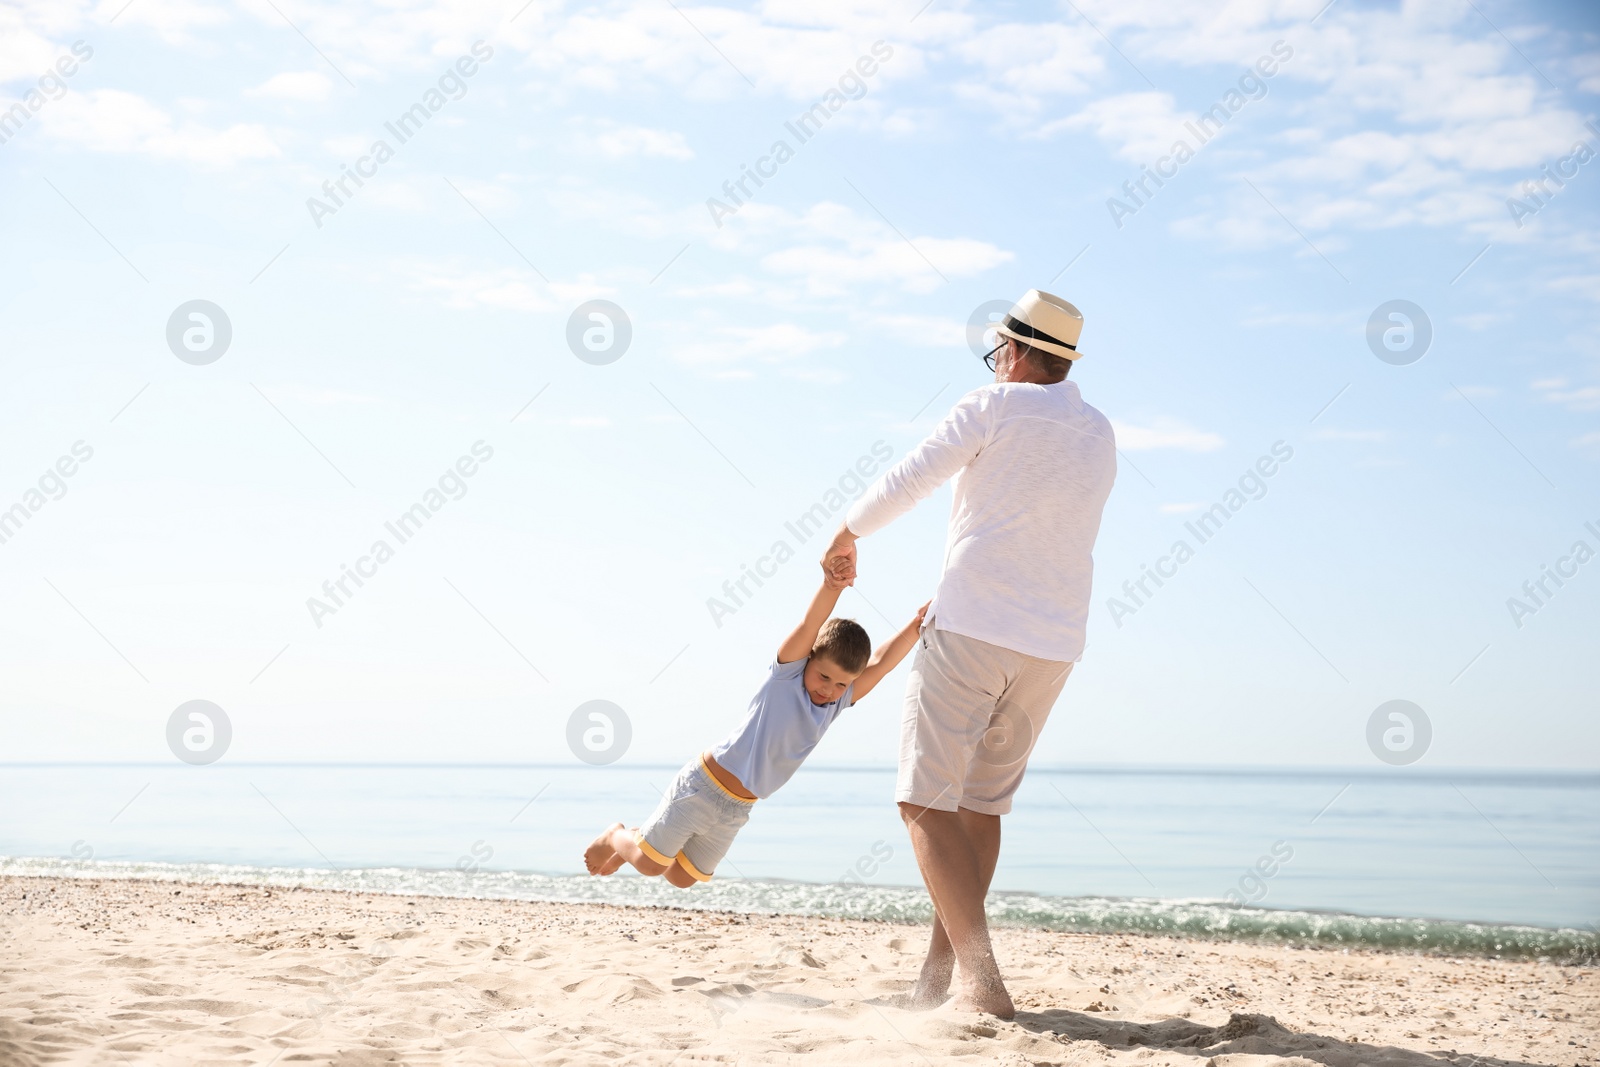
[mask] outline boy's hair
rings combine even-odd
[[[870,638],[865,630],[855,620],[835,617],[826,621],[820,629],[811,656],[824,656],[845,671],[855,674],[861,673],[869,662],[872,651]]]

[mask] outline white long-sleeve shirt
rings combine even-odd
[[[1074,663],[1082,657],[1091,592],[1093,547],[1116,470],[1114,435],[1106,416],[1083,401],[1076,383],[1065,381],[1053,384],[1003,383],[985,385],[965,395],[927,439],[873,484],[848,512],[845,523],[860,538],[882,529],[953,477],[953,499],[943,571],[929,614],[937,627],[1040,658]]]

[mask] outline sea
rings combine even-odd
[[[610,822],[634,826],[648,817],[677,770],[672,766],[219,763],[197,767],[175,764],[0,764],[0,874],[323,887],[368,892],[622,904],[927,922],[931,913],[893,797],[893,768],[806,767],[775,797],[761,801],[711,883],[685,890],[628,873],[597,879],[583,872],[582,849]],[[1594,963],[1600,917],[1600,774],[1591,772],[1034,766],[1004,822],[1002,854],[987,907],[994,924],[1073,931],[1162,934],[1307,945],[1374,946],[1432,952]]]

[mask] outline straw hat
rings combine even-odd
[[[1076,360],[1082,355],[1076,348],[1083,324],[1083,316],[1075,306],[1059,297],[1031,288],[992,328],[997,332],[1034,348],[1071,360]]]

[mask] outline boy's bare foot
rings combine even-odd
[[[584,855],[585,866],[591,875],[609,875],[615,873],[625,861],[616,851],[611,842],[612,835],[624,825],[620,822],[616,822],[603,831],[587,848]]]

